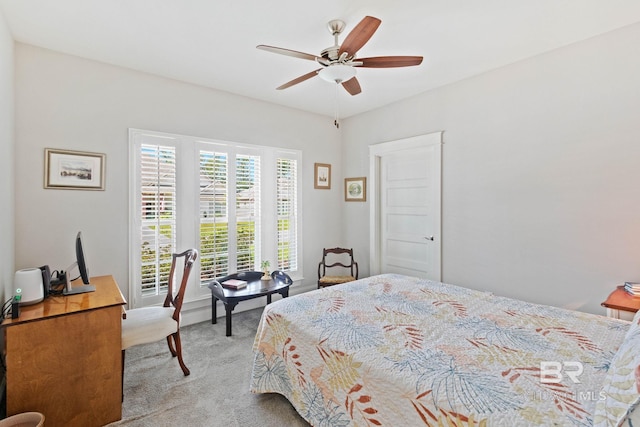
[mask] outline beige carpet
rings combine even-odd
[[[181,328],[184,361],[191,372],[190,376],[184,377],[177,360],[171,356],[165,341],[129,348],[126,353],[122,420],[108,426],[230,426],[255,427],[308,426],[286,399],[279,394],[251,394],[249,389],[252,361],[252,346],[262,309],[233,313],[233,336],[225,337],[225,322],[223,317],[215,326],[209,321]]]

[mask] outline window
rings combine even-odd
[[[210,291],[206,285],[208,281],[237,271],[260,270],[261,260],[268,260],[279,269],[287,271],[294,277],[301,277],[302,273],[299,263],[301,248],[299,233],[300,222],[299,167],[301,156],[299,151],[218,141],[132,129],[130,133],[132,179],[131,183],[130,248],[132,262],[129,299],[133,307],[162,303],[165,296],[172,254],[194,246],[199,252],[199,259],[190,276],[198,285],[188,287],[186,300],[210,298]]]
[[[229,236],[227,198],[228,191],[227,178],[227,153],[218,153],[207,151],[200,151],[200,250],[199,254],[200,260],[201,280],[207,280],[222,276],[229,270],[228,253],[228,244]]]
[[[235,175],[236,179],[235,190],[236,195],[235,199],[236,211],[235,215],[236,221],[236,271],[260,270],[256,267],[260,262],[260,192],[260,157],[237,155],[235,161]]]
[[[277,256],[278,264],[278,269],[287,271],[289,270],[298,270],[297,244],[298,240],[297,213],[297,161],[292,159],[280,158],[277,161],[277,239],[278,252]]]
[[[140,265],[140,283],[142,295],[156,295],[166,290],[172,259],[172,253],[175,249],[176,229],[176,158],[175,147],[143,144],[139,148],[140,182],[140,200],[142,207],[139,230],[141,241],[139,261]]]

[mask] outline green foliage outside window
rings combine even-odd
[[[172,260],[172,255],[173,251],[171,242],[173,241],[173,227],[169,224],[160,225],[158,239],[163,239],[168,243],[159,245],[159,254],[155,249],[148,241],[142,241],[141,260],[141,280],[142,294],[145,295],[159,293],[167,290],[168,281]],[[155,224],[147,227],[151,230],[156,230]]]
[[[221,277],[229,274],[228,251],[228,245],[229,235],[227,223],[202,223],[200,227],[200,254],[201,280],[208,280]],[[239,270],[254,269],[256,264],[255,235],[255,224],[252,220],[237,223],[237,252],[236,254]]]

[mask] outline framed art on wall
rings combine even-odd
[[[101,153],[96,153],[56,149],[45,148],[44,189],[51,189],[105,190],[105,165],[106,155]]]
[[[358,201],[362,202],[366,201],[366,177],[358,177],[356,178],[345,178],[345,201]]]
[[[314,163],[314,189],[331,189],[331,164]]]

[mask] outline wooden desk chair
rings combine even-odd
[[[180,334],[180,313],[190,272],[197,257],[198,253],[196,249],[189,249],[179,254],[172,254],[172,263],[168,281],[167,294],[163,306],[142,307],[126,311],[126,318],[122,320],[122,356],[123,378],[124,380],[124,372],[125,350],[131,346],[154,342],[166,338],[172,356],[177,358],[185,376],[191,373],[183,362]],[[178,258],[185,258],[179,287],[174,297],[174,277]]]
[[[322,260],[319,264],[318,269],[318,288],[344,283],[358,279],[358,265],[353,256],[353,249],[337,248],[324,248]],[[350,274],[334,275],[327,275],[327,269],[330,268],[337,269],[337,267],[342,267],[342,272],[344,273],[345,269],[349,269]],[[349,262],[342,262],[346,260]]]

